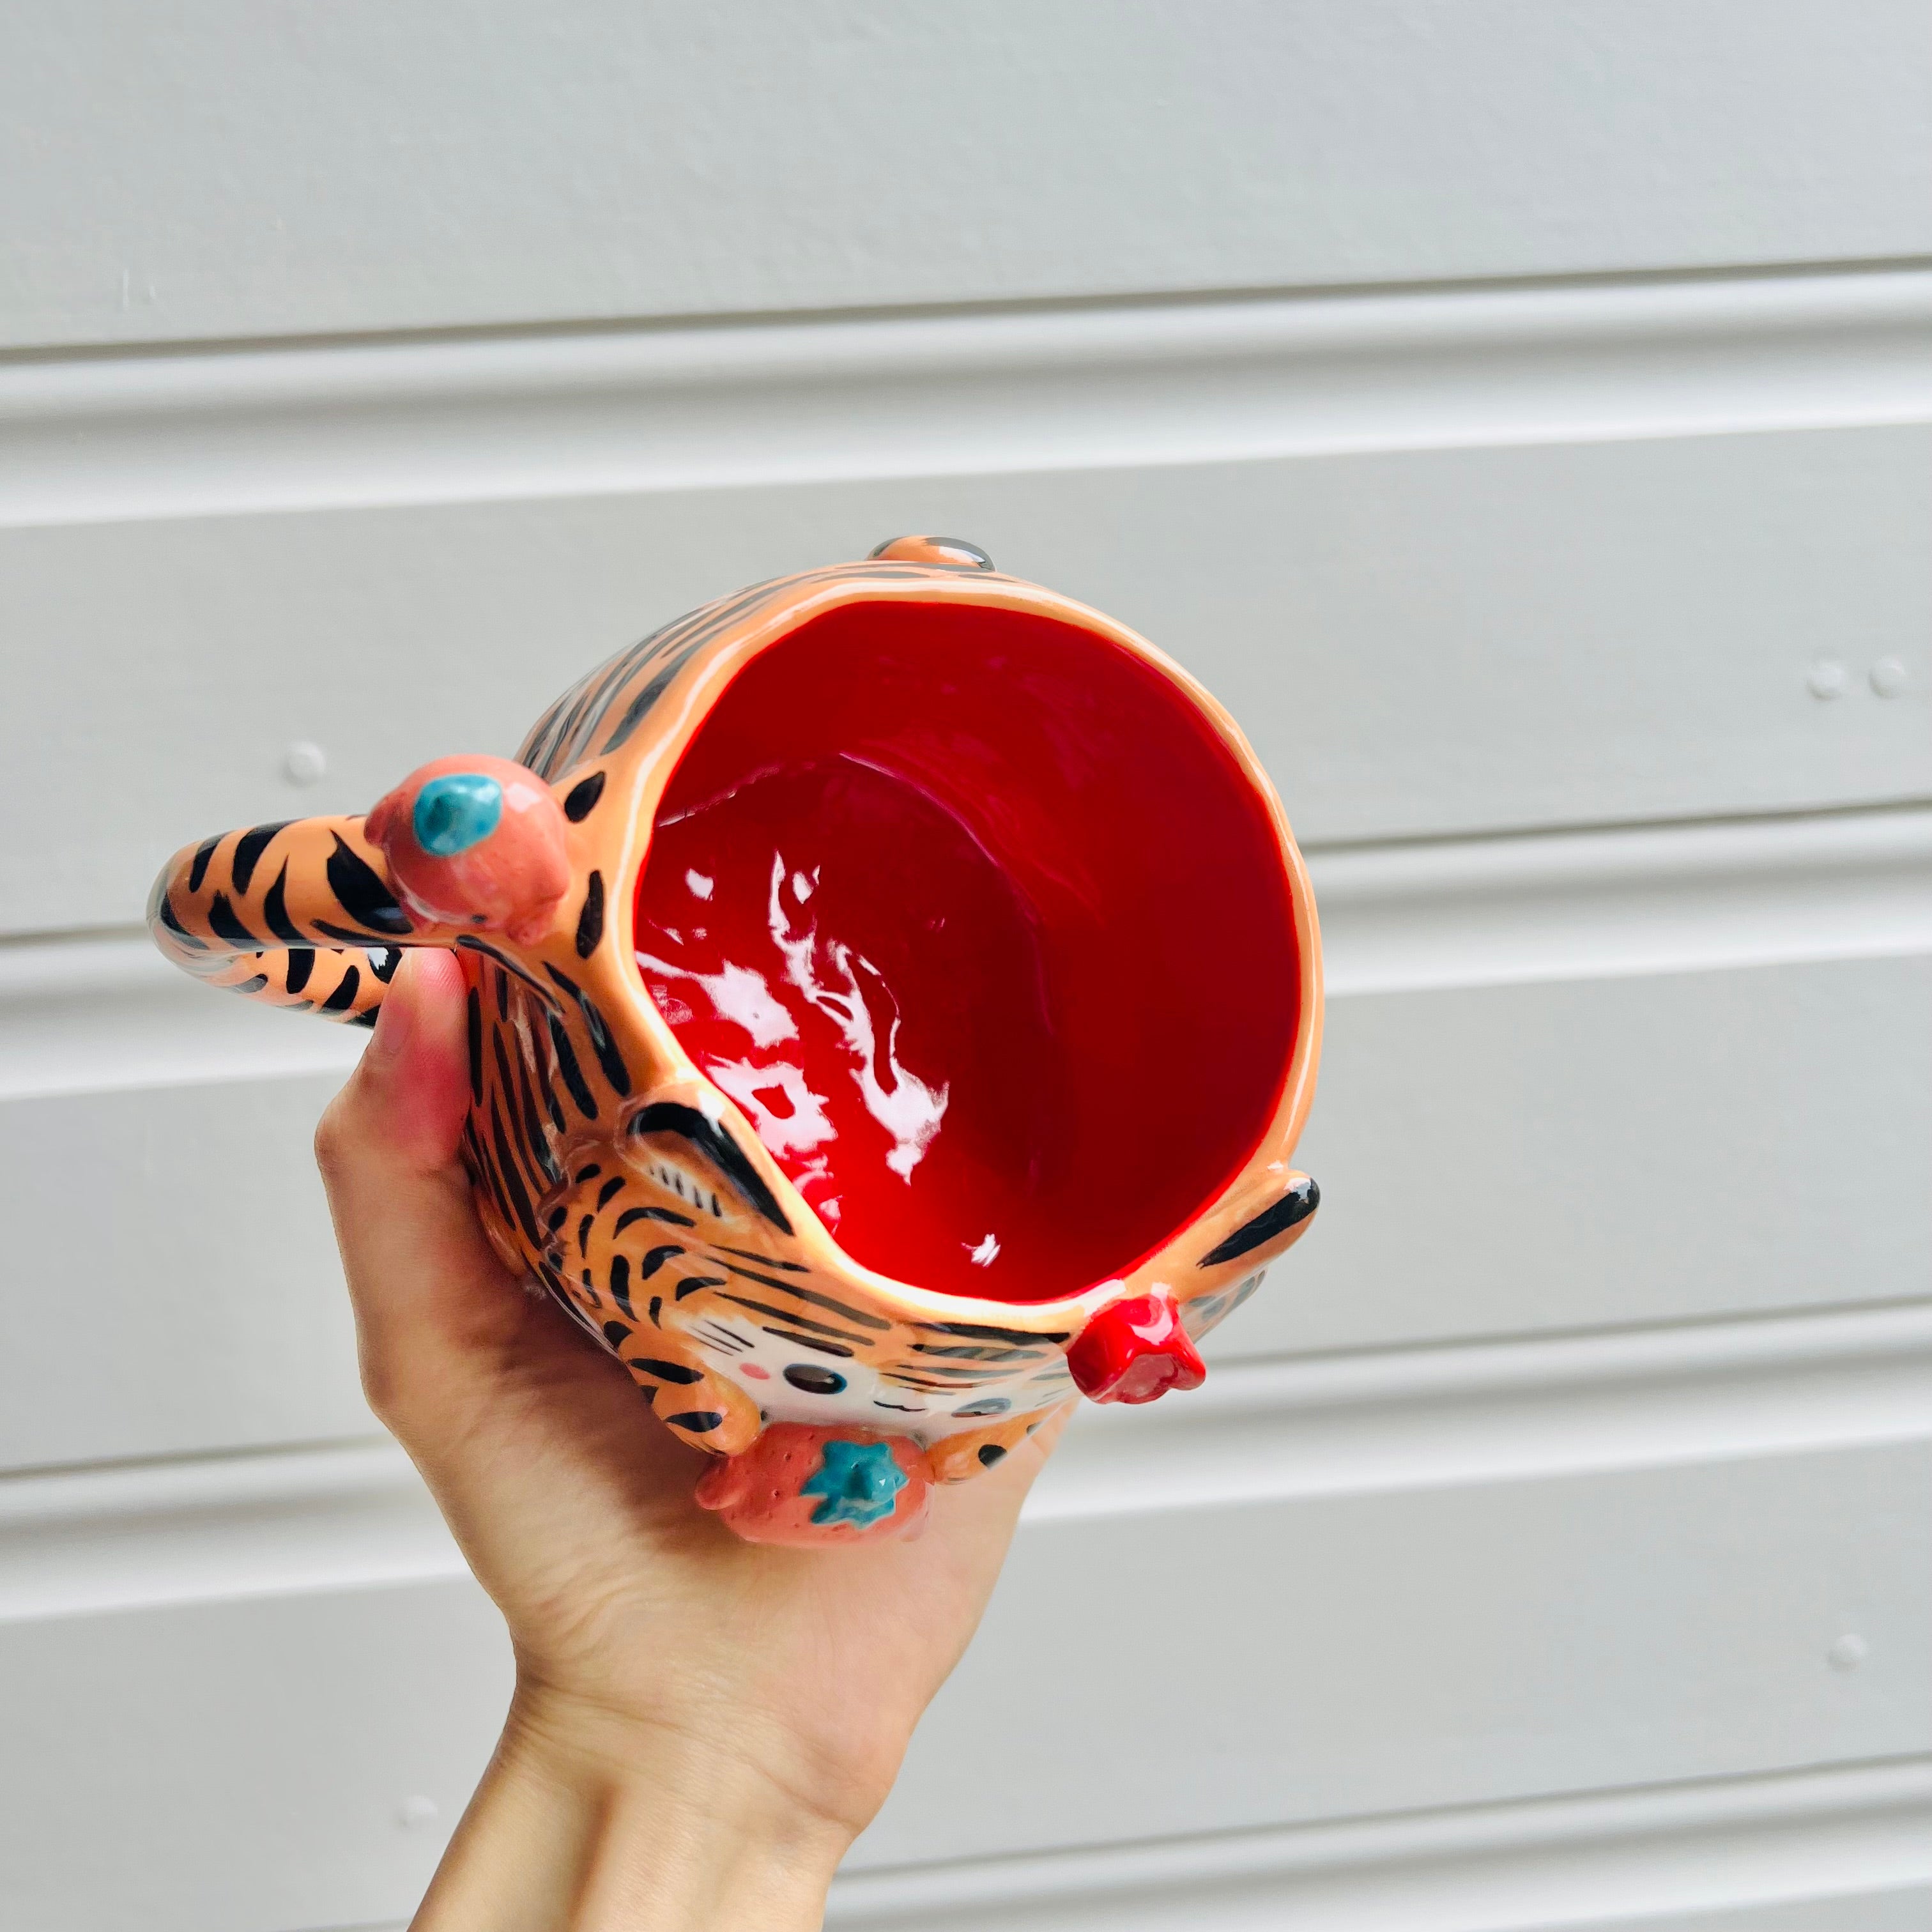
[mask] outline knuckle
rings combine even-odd
[[[338,1178],[347,1163],[352,1142],[344,1115],[344,1100],[339,1094],[324,1109],[314,1134],[313,1148],[315,1160],[326,1183]]]
[[[360,1366],[360,1378],[364,1402],[376,1419],[393,1431],[401,1406],[397,1377],[391,1365],[373,1358],[365,1350]]]

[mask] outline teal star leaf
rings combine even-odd
[[[833,1438],[825,1442],[820,1468],[801,1486],[800,1494],[824,1498],[810,1519],[813,1525],[848,1523],[863,1528],[892,1514],[898,1492],[905,1486],[908,1480],[894,1459],[890,1444],[882,1442],[862,1444]]]

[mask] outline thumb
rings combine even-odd
[[[438,950],[406,952],[359,1064],[323,1114],[314,1143],[357,1323],[364,1390],[373,1408],[406,1442],[424,1402],[446,1406],[475,1377],[492,1343],[512,1330],[526,1313],[526,1301],[490,1249],[474,1214],[469,1180],[457,1152],[469,1097],[464,975],[454,956]]]

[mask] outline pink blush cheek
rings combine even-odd
[[[763,1380],[770,1379],[770,1372],[755,1364],[748,1364],[742,1365],[740,1372],[747,1377],[754,1379]]]

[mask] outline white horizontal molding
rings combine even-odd
[[[1215,1365],[1203,1390],[1143,1409],[1084,1409],[1025,1508],[1034,1526],[1288,1499],[1562,1478],[1584,1472],[1915,1442],[1932,1434],[1932,1303],[1609,1334]],[[0,1479],[0,1623],[146,1606],[434,1580],[465,1574],[463,1562],[404,1455],[386,1442],[358,1442],[255,1454],[25,1474]]]
[[[228,1079],[268,1080],[329,1072],[346,1074],[368,1037],[366,1032],[256,1006],[237,997],[220,997],[168,964],[146,935],[120,932],[0,944],[0,1102],[60,1094],[175,1086]]]
[[[825,322],[631,328],[16,362],[0,365],[0,525],[60,524],[122,519],[1132,466],[1355,451],[1563,442],[1922,421],[1932,416],[1932,270],[1904,268],[1421,292],[1165,302]]]
[[[1932,1887],[1932,1760],[1917,1758],[1783,1776],[1745,1778],[927,1868],[848,1874],[834,1886],[829,1927],[932,1928],[998,1924],[1004,1932],[1546,1932],[1560,1925],[1628,1924],[1635,1932],[1662,1916],[1815,1901],[1839,1904],[1839,1932],[1863,1926],[1859,1899]]]
[[[1932,809],[1904,809],[1336,849],[1309,855],[1322,928],[1328,990],[1336,995],[1899,955],[1932,949]]]
[[[1914,954],[1932,950],[1932,808],[1917,808],[1778,819],[1315,850],[1308,856],[1322,926],[1326,988],[1330,997]],[[0,944],[0,1102],[45,1095],[346,1071],[361,1050],[362,1034],[216,996],[167,966],[145,937],[111,932]]]
[[[266,1452],[35,1474],[0,1480],[0,1623],[199,1602],[230,1601],[319,1589],[364,1588],[465,1576],[467,1568],[406,1454],[386,1438]]]
[[[1922,1439],[1932,1434],[1932,1302],[1815,1315],[1214,1365],[1203,1389],[1144,1411],[1085,1408],[1027,1505],[1026,1520],[1040,1523],[1292,1498],[1414,1490]]]

